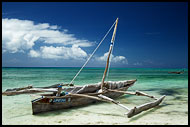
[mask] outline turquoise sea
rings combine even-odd
[[[31,101],[32,97],[26,94],[13,96],[2,96],[2,124],[20,124],[18,125],[27,124],[127,124],[174,124],[188,124],[188,69],[163,69],[141,68],[110,68],[109,75],[105,81],[118,81],[123,80],[138,79],[134,86],[128,89],[131,91],[140,90],[154,96],[159,97],[166,94],[166,98],[162,104],[156,108],[150,110],[142,113],[130,119],[124,116],[125,111],[116,105],[109,103],[100,103],[96,104],[72,109],[55,111],[44,113],[37,115],[32,115]],[[2,91],[5,91],[6,89],[26,86],[30,84],[34,87],[43,86],[47,86],[59,83],[69,83],[78,71],[81,68],[60,67],[56,68],[52,67],[38,67],[24,68],[26,67],[18,68],[6,68],[2,67]],[[84,68],[77,78],[75,79],[74,84],[77,85],[93,84],[101,81],[103,74],[105,68]],[[148,102],[153,101],[149,98],[129,95],[124,95],[116,100],[119,101],[127,106],[131,107],[139,105]],[[168,71],[179,71],[182,70],[186,71],[182,74],[169,74]],[[149,120],[154,117],[156,119]]]

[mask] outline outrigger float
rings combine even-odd
[[[40,97],[31,101],[32,103],[32,109],[33,115],[44,112],[52,111],[61,109],[65,109],[84,105],[100,101],[113,103],[128,111],[124,114],[129,118],[142,112],[143,111],[147,110],[159,105],[163,100],[165,97],[165,95],[161,96],[160,98],[156,98],[145,93],[140,91],[132,92],[127,92],[128,88],[134,85],[134,83],[138,80],[136,79],[132,80],[118,81],[105,81],[106,75],[109,70],[110,60],[109,61],[111,53],[112,54],[115,38],[118,21],[118,17],[112,26],[99,44],[98,46],[91,55],[86,62],[75,76],[72,81],[68,84],[56,84],[51,86],[34,88],[32,85],[25,87],[20,88],[8,89],[4,92],[3,91],[2,95],[12,96],[10,95],[27,94],[42,93],[37,96],[41,96]],[[100,83],[84,85],[85,86],[75,86],[72,83],[93,55],[102,42],[109,32],[114,25],[116,25],[115,26],[112,37],[108,55],[107,59],[107,63],[105,69],[102,79]],[[150,98],[154,100],[154,101],[145,104],[132,108],[130,108],[126,106],[115,100],[113,100],[125,94],[141,96],[145,96]],[[51,92],[50,94],[44,93],[42,92]],[[67,86],[69,88],[63,88],[63,86]]]

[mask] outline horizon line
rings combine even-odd
[[[188,66],[187,68],[185,67],[109,67],[112,68],[138,68],[138,69],[142,68],[145,69],[143,68],[150,69],[148,68],[153,69],[188,69]],[[80,67],[68,67],[64,66],[66,67],[62,66],[64,67],[49,66],[42,66],[34,67],[30,66],[28,67],[1,67],[4,68],[82,68]],[[106,68],[104,67],[84,67],[87,68]]]

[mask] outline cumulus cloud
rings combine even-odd
[[[30,49],[29,56],[34,57],[40,57],[41,55],[39,51],[31,50]]]
[[[32,57],[53,58],[53,57],[58,58],[61,56],[64,56],[64,58],[70,58],[68,57],[74,58],[78,58],[78,53],[82,53],[81,57],[82,56],[86,56],[86,52],[79,47],[88,47],[92,46],[92,42],[91,42],[87,40],[82,40],[75,37],[74,34],[67,34],[68,30],[66,29],[61,30],[59,26],[55,25],[51,25],[47,23],[42,23],[36,24],[32,21],[28,20],[10,19],[6,18],[2,20],[2,48],[3,53],[7,52],[11,53],[24,52],[30,50],[28,54]],[[46,47],[40,47],[40,51],[33,50],[33,48],[37,42],[42,42],[42,43],[51,45],[54,44],[58,44],[62,46],[58,47],[56,47],[50,46],[51,47],[44,46]],[[71,53],[75,56],[68,55],[66,54]],[[43,53],[47,53],[46,55]],[[54,53],[52,52],[55,51]],[[63,54],[60,53],[65,53]]]
[[[121,56],[117,56],[111,55],[110,57],[112,62],[115,63],[129,64],[128,63],[128,62],[126,58],[127,57]],[[108,53],[107,51],[105,54],[104,52],[104,55],[99,57],[95,57],[96,60],[99,61],[107,61]]]
[[[40,50],[38,51],[34,50],[30,50],[29,55],[31,57],[40,57],[46,59],[82,59],[87,57],[87,53],[80,48],[79,46],[74,45],[70,48],[62,46],[61,47],[45,46],[40,47]]]
[[[18,52],[28,53],[28,56],[33,58],[54,59],[68,59],[83,60],[87,58],[91,54],[87,54],[82,48],[84,47],[88,47],[93,46],[94,43],[84,39],[80,39],[76,38],[74,34],[69,34],[67,29],[63,29],[59,26],[55,25],[51,25],[47,23],[40,23],[36,24],[32,21],[31,20],[27,20],[13,19],[3,18],[2,21],[2,53],[20,53]],[[117,63],[128,64],[127,59],[123,56],[116,56],[112,55],[111,57],[113,63]],[[95,57],[96,62],[102,61],[106,61],[107,59],[108,53],[103,54],[105,55],[99,57]],[[40,44],[36,44],[39,43],[40,41]]]

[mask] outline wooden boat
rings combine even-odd
[[[47,87],[34,88],[31,86],[24,87],[22,88],[10,89],[2,93],[4,95],[13,95],[29,93],[50,92],[52,93],[48,94],[40,94],[40,97],[37,98],[31,101],[32,103],[32,109],[33,115],[43,112],[52,111],[62,109],[72,108],[73,107],[85,105],[99,101],[108,102],[113,103],[119,106],[128,111],[125,115],[130,118],[131,117],[141,112],[149,109],[154,107],[158,105],[162,102],[165,97],[165,95],[160,97],[159,99],[156,98],[145,93],[139,91],[133,92],[127,92],[128,88],[132,86],[137,81],[136,79],[132,80],[118,81],[107,81],[105,82],[106,75],[108,71],[109,68],[110,56],[112,52],[115,38],[118,21],[118,17],[115,22],[112,26],[116,25],[115,26],[113,33],[109,50],[105,70],[103,75],[102,80],[100,83],[84,85],[85,86],[73,86],[72,82],[73,82],[83,68],[88,62],[97,49],[101,43],[98,46],[91,55],[87,61],[82,67],[69,84],[57,84]],[[126,94],[141,96],[145,96],[154,99],[154,101],[149,103],[138,106],[133,108],[129,108],[126,106],[117,101],[113,100],[113,98],[116,98],[123,95]],[[61,88],[64,86],[72,86],[68,88]],[[104,36],[103,40],[106,37]]]
[[[183,74],[184,72],[184,70],[182,71],[168,72],[168,73],[175,74]]]
[[[101,94],[100,93],[97,92],[99,91],[101,87],[101,83],[97,83],[99,84],[86,85],[82,87],[80,86],[74,88],[68,89],[63,89],[64,93],[69,93],[69,94],[62,96],[57,97],[56,94],[57,93],[49,94],[41,94],[42,96],[32,101],[32,104],[33,114],[55,110],[69,108],[78,106],[85,105],[95,102],[99,101],[99,98],[97,101],[97,96]],[[110,82],[105,82],[105,87],[108,88],[115,90],[120,90],[124,91],[126,90],[136,82],[136,80],[127,80],[129,81]],[[124,94],[125,93],[118,93],[114,92],[107,91],[102,93],[102,95],[104,95],[111,98],[116,98]],[[91,97],[92,98],[84,96],[86,95],[90,95]],[[95,99],[93,98],[96,97]]]

